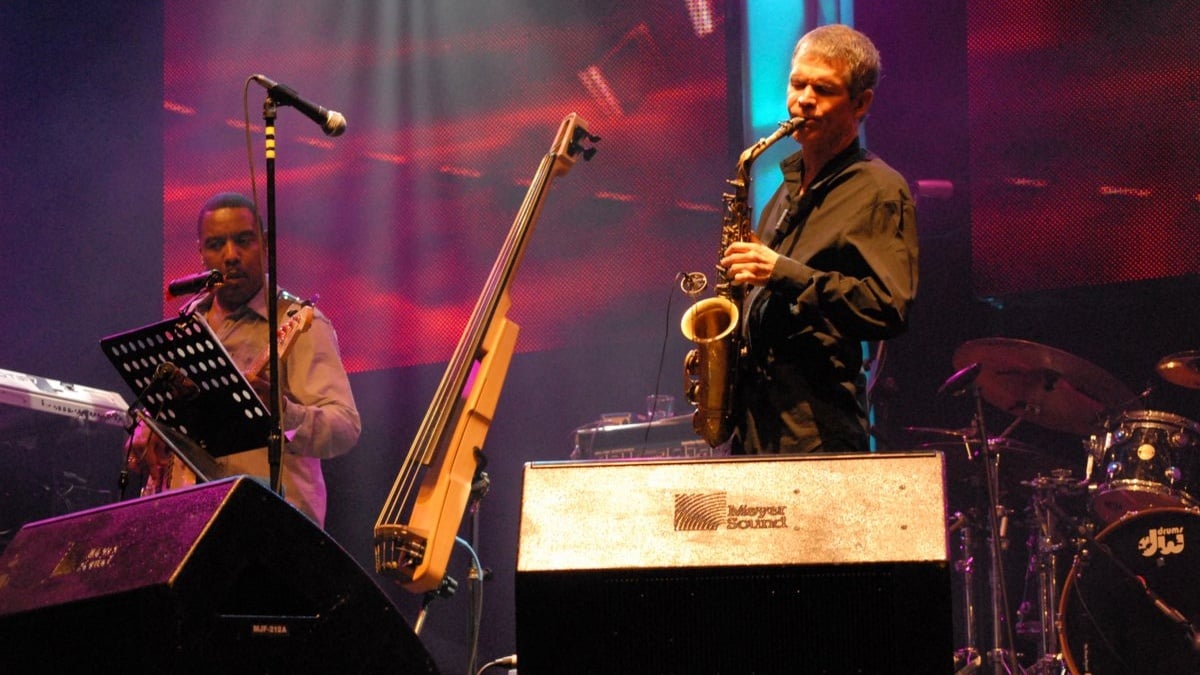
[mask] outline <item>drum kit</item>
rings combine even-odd
[[[1147,673],[1200,673],[1200,424],[1175,414],[1142,409],[1150,390],[1137,394],[1098,366],[1065,352],[1033,342],[1004,338],[987,338],[963,343],[954,354],[955,373],[942,388],[958,395],[972,392],[976,409],[969,427],[951,430],[909,427],[909,431],[953,436],[957,440],[926,444],[945,452],[953,506],[955,484],[966,481],[978,507],[954,512],[948,526],[957,548],[953,566],[962,586],[960,649],[955,654],[956,672],[1095,675]],[[1009,517],[1019,512],[1028,534],[1025,592],[1012,622],[1004,561],[1014,554],[1008,540]],[[1083,452],[1067,466],[1057,465],[1053,454],[1008,437],[1023,422],[1082,438]],[[1200,390],[1200,350],[1169,355],[1157,363],[1157,376],[1173,385]],[[976,550],[986,544],[989,558],[991,649],[981,649]],[[993,437],[985,427],[984,402],[1014,417],[1011,425]],[[1017,653],[1014,632],[1037,643],[1037,653]],[[1005,503],[1020,499],[1020,511]]]

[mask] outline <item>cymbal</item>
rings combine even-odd
[[[1156,370],[1161,377],[1168,382],[1188,388],[1200,389],[1200,351],[1183,351],[1165,357],[1158,362]]]
[[[1023,458],[1027,461],[1039,463],[1038,468],[1052,460],[1050,453],[1024,442],[1010,438],[991,437],[988,441],[988,454],[994,457],[998,455],[1008,458]],[[953,466],[961,460],[976,464],[983,455],[979,438],[963,438],[953,441],[942,440],[919,444],[920,449],[944,450],[948,457],[947,465]]]
[[[925,434],[931,434],[937,436],[945,436],[955,438],[969,438],[978,433],[974,428],[970,426],[958,429],[950,429],[935,427],[907,426],[902,428],[905,432]]]
[[[1135,394],[1110,374],[1088,361],[1051,347],[1028,341],[1005,338],[986,338],[966,342],[957,349],[953,358],[953,366],[958,370],[977,362],[982,366],[975,382],[984,400],[1004,411],[1045,428],[1081,435],[1088,435],[1103,430],[1104,418],[1110,413],[1125,407],[1137,399]]]
[[[1015,439],[994,437],[988,440],[990,457],[997,458],[998,485],[1006,495],[1023,498],[1029,494],[1029,482],[1037,477],[1053,475],[1057,471],[1066,471],[1053,453]],[[952,508],[962,508],[987,495],[985,468],[978,439],[961,440],[955,441],[942,440],[918,445],[919,449],[941,451],[945,459],[948,500]]]

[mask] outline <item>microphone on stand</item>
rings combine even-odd
[[[187,376],[185,371],[170,361],[163,361],[157,368],[154,375],[154,380],[163,382],[174,398],[181,400],[190,400],[196,398],[199,394],[199,387],[192,379]]]
[[[128,417],[134,417],[134,410],[152,394],[178,387],[182,393],[182,389],[189,389],[187,398],[191,398],[190,389],[194,387],[198,395],[198,388],[193,381],[172,362],[164,361],[159,363],[150,378],[134,400],[129,406],[126,413]],[[127,431],[132,432],[132,425]]]
[[[681,272],[678,276],[681,290],[689,296],[696,296],[706,288],[707,284],[707,278],[703,273],[697,272]]]
[[[224,277],[220,270],[213,269],[206,271],[177,278],[169,282],[166,288],[165,295],[170,298],[196,293],[202,290],[210,289],[223,283]]]
[[[340,135],[346,130],[346,119],[341,113],[324,108],[301,97],[294,90],[287,86],[276,82],[260,74],[251,75],[251,78],[267,89],[268,94],[277,105],[291,106],[321,126],[326,135],[335,137]]]
[[[983,365],[979,362],[974,362],[958,371],[945,381],[937,391],[938,396],[948,393],[952,396],[957,396],[965,392],[971,386],[981,371]]]

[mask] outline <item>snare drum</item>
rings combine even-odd
[[[1123,415],[1110,437],[1110,442],[1091,469],[1092,511],[1102,523],[1111,523],[1127,513],[1160,507],[1197,505],[1197,481],[1200,476],[1200,424],[1170,413],[1151,411],[1133,411]]]
[[[1059,606],[1058,630],[1065,663],[1072,674],[1107,675],[1137,675],[1147,673],[1200,673],[1200,655],[1187,631],[1166,614],[1173,609],[1194,626],[1200,622],[1200,511],[1173,507],[1133,513],[1107,527],[1095,538],[1099,545],[1086,544],[1081,550],[1064,585]],[[1162,610],[1148,597],[1147,588],[1165,604]]]

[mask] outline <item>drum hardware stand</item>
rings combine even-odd
[[[988,654],[993,674],[1004,675],[1022,672],[1013,649],[1014,641],[1007,611],[1008,597],[1002,561],[1003,540],[1006,536],[1007,515],[999,499],[998,453],[992,453],[992,440],[987,433],[984,418],[983,399],[978,386],[971,385],[975,406],[975,429],[978,433],[983,455],[988,494],[988,507],[991,579],[992,631],[992,649]],[[1006,435],[1021,421],[1020,417],[1004,431]]]
[[[954,653],[955,675],[968,675],[976,672],[982,663],[976,632],[975,581],[974,568],[974,521],[976,517],[973,511],[968,515],[961,512],[955,512],[949,527],[948,534],[959,532],[961,547],[961,559],[955,563],[955,571],[961,575],[963,583],[963,605],[965,645]]]
[[[1025,483],[1035,489],[1031,504],[1036,533],[1030,536],[1036,539],[1030,563],[1030,571],[1036,573],[1039,646],[1039,658],[1032,671],[1042,675],[1055,675],[1065,671],[1056,631],[1058,590],[1058,558],[1065,545],[1060,533],[1061,524],[1055,499],[1058,489],[1070,481],[1070,469],[1053,469],[1051,477],[1038,476],[1032,481]]]

